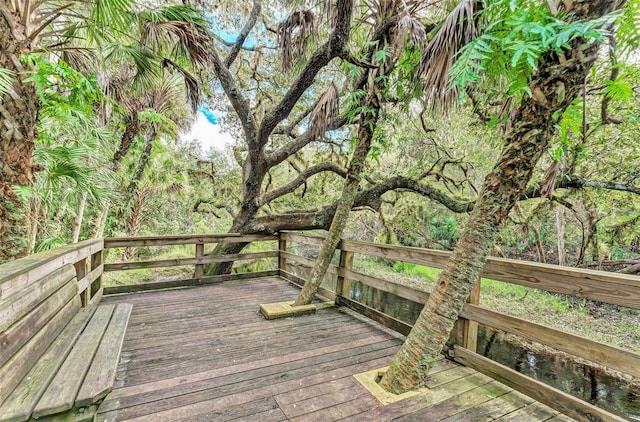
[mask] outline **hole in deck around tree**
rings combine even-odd
[[[381,404],[386,405],[429,391],[429,387],[425,387],[400,394],[395,394],[386,390],[379,385],[379,381],[382,377],[388,368],[389,367],[384,367],[353,375]]]

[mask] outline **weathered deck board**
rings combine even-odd
[[[540,413],[536,403],[485,376],[446,360],[440,361],[428,377],[428,392],[383,407],[352,375],[387,365],[401,344],[400,338],[374,324],[333,309],[320,310],[317,314],[271,321],[264,320],[258,313],[258,303],[293,300],[299,290],[277,277],[235,281],[212,286],[105,298],[105,302],[134,304],[123,346],[123,358],[118,370],[116,386],[101,405],[97,420],[176,421],[332,421],[339,420],[386,421],[398,418],[409,420],[487,420],[525,412],[526,417]],[[538,420],[548,419],[557,413],[547,408],[546,412]]]

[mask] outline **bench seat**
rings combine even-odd
[[[67,323],[65,318],[61,318],[62,327],[57,327],[55,315],[23,348],[38,343],[38,336],[55,338],[44,352],[33,362],[20,362],[28,353],[17,353],[6,364],[21,367],[27,365],[30,369],[0,405],[0,421],[25,421],[30,419],[47,420],[49,416],[56,415],[54,420],[91,420],[97,408],[95,404],[102,400],[112,389],[122,345],[132,306],[127,304],[83,307],[79,309],[72,307],[74,314]],[[62,308],[57,314],[64,314],[66,308]]]

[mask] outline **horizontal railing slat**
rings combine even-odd
[[[197,258],[185,258],[162,260],[143,261],[114,263],[104,264],[104,272],[140,269],[159,268],[176,266],[197,265],[218,262],[227,262],[231,261],[257,259],[278,257],[278,251],[263,252],[239,254],[230,254],[214,256],[205,256]]]
[[[480,355],[455,345],[455,361],[474,369],[527,395],[532,398],[557,410],[579,421],[624,421],[626,420],[562,391],[529,377]]]
[[[636,309],[640,309],[640,276],[626,275],[595,270],[591,270],[507,259],[490,257],[484,267],[482,277],[493,279],[504,282],[587,299]],[[383,245],[365,242],[341,240],[341,250],[381,258],[406,262],[438,268],[443,268],[450,257],[451,252],[401,246]],[[286,233],[287,239],[301,243],[316,244],[322,238]]]
[[[229,234],[213,235],[185,235],[155,236],[128,238],[105,238],[103,247],[107,248],[153,246],[187,245],[192,244],[225,243],[247,243],[257,241],[273,241],[278,240],[278,236],[274,235],[251,235]]]
[[[299,243],[307,245],[317,246],[321,246],[324,241],[324,238],[319,236],[314,236],[301,234],[290,232],[282,232],[281,235],[283,240]]]
[[[73,264],[103,249],[104,244],[103,239],[93,239],[73,244],[67,245],[54,249],[41,252],[13,261],[0,265],[0,300],[20,291],[30,284],[45,276],[55,270],[68,264]]]
[[[196,278],[146,283],[107,287],[104,288],[104,294],[108,295],[133,293],[154,290],[211,285],[224,282],[229,281],[275,276],[279,274],[278,269],[258,272],[244,273],[229,274]]]
[[[495,258],[490,258],[483,269],[482,276],[488,278],[519,285],[577,297],[636,309],[640,309],[640,277],[590,270],[579,269],[546,264],[542,264]]]
[[[631,375],[640,379],[640,355],[632,352],[559,330],[474,305],[466,303],[461,314],[462,317],[496,329],[517,335],[533,341],[547,345],[558,350],[566,352],[602,365]]]
[[[82,279],[77,281],[78,286],[78,290],[81,292],[85,290],[97,279],[103,274],[104,269],[104,265],[100,264],[99,266],[92,270]]]

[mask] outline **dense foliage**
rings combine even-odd
[[[386,40],[379,24],[394,21],[392,2],[370,2],[347,18],[352,31],[343,51],[314,71],[312,80],[300,82],[334,32],[336,9],[331,1],[324,6],[249,3],[199,4],[195,8],[178,5],[148,8],[123,2],[105,3],[105,9],[82,12],[96,24],[85,30],[74,26],[78,36],[68,50],[39,49],[22,56],[24,83],[35,85],[39,106],[33,184],[14,187],[30,208],[29,250],[35,251],[90,237],[203,232],[277,230],[279,224],[285,228],[328,229],[331,208],[339,198],[367,91],[366,71],[395,54],[398,58],[396,70],[385,77],[384,101],[367,165],[345,237],[447,249],[455,246],[482,181],[502,145],[504,134],[520,98],[541,95],[529,89],[529,82],[548,52],[559,54],[577,36],[607,43],[585,84],[583,94],[557,121],[558,133],[537,171],[528,191],[500,233],[494,254],[578,265],[604,261],[614,271],[635,266],[639,256],[638,138],[638,0],[629,1],[625,10],[586,23],[570,24],[551,13],[546,2],[493,0],[482,6],[487,26],[468,40],[450,64],[451,82],[442,85],[443,92],[454,93],[455,106],[443,114],[427,84],[415,84],[424,76],[422,50],[445,23],[443,12],[412,4],[401,7],[402,37]],[[225,151],[212,150],[205,154],[198,143],[179,139],[192,122],[195,107],[203,104],[221,117],[223,128],[237,140]],[[12,92],[17,71],[1,67],[0,94]],[[247,175],[257,167],[267,166],[255,180],[257,196],[250,199]],[[265,139],[252,144],[253,130]],[[237,105],[228,94],[233,91],[241,96]],[[106,34],[99,39],[91,30],[97,28]],[[328,96],[333,96],[338,109],[328,105]]]

